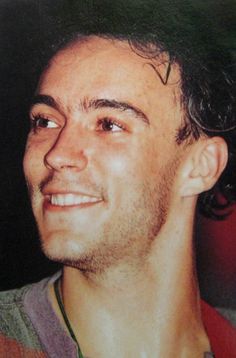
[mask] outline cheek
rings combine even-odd
[[[123,173],[126,173],[129,166],[128,164],[129,162],[127,156],[120,154],[113,155],[113,156],[109,154],[109,157],[105,162],[106,169],[107,173],[112,174],[116,176],[121,176],[125,174]]]
[[[95,160],[98,161],[103,169],[105,175],[109,178],[109,176],[121,177],[125,175],[132,169],[132,165],[135,164],[135,154],[136,150],[134,150],[134,146],[131,140],[130,142],[108,143],[104,143],[99,149],[97,148],[96,153],[93,153],[93,159],[96,158]]]
[[[23,166],[24,172],[26,179],[28,182],[30,184],[37,180],[42,174],[42,173],[44,166],[44,151],[41,145],[33,144],[29,141],[28,140],[26,147],[24,156],[23,161]]]
[[[117,145],[109,148],[109,150],[102,151],[99,162],[103,169],[104,175],[107,180],[119,179],[126,182],[133,181],[134,183],[139,181],[143,181],[147,174],[152,171],[156,173],[158,161],[156,157],[156,153],[147,146],[142,141],[135,141],[135,143],[131,141],[129,143]]]
[[[25,176],[28,182],[28,178],[30,177],[31,168],[31,164],[32,158],[31,160],[32,155],[31,154],[31,150],[29,145],[28,142],[27,142],[24,155],[23,162],[23,168]]]

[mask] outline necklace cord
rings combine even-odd
[[[66,313],[65,309],[61,296],[59,286],[60,282],[60,278],[58,278],[54,283],[54,290],[57,302],[59,307],[65,323],[67,327],[71,337],[77,345],[79,358],[84,358],[84,357],[81,351],[80,347],[73,330],[71,326],[70,322]],[[214,354],[211,352],[204,352],[204,358],[210,357],[214,358]]]
[[[57,302],[59,307],[65,323],[72,339],[73,339],[76,344],[77,345],[79,358],[84,358],[82,353],[80,347],[73,330],[71,326],[70,322],[66,313],[65,309],[61,296],[59,288],[60,280],[60,278],[58,278],[54,283],[54,290]]]

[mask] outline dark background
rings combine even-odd
[[[0,178],[1,182],[0,197],[0,228],[1,232],[0,241],[0,290],[7,289],[20,286],[27,283],[35,281],[50,274],[58,269],[58,265],[48,261],[41,252],[37,232],[29,205],[22,169],[22,160],[29,123],[27,112],[30,99],[34,91],[40,69],[39,59],[42,55],[42,49],[49,35],[54,32],[52,17],[53,12],[60,1],[5,0],[0,2],[0,122],[1,144],[1,165]],[[205,219],[199,217],[197,224],[197,245],[198,271],[202,295],[207,301],[214,305],[236,308],[236,211],[223,223]],[[233,22],[235,18],[231,12],[231,1],[209,1],[214,7],[218,7],[219,25],[231,29],[235,28]],[[235,35],[229,31],[229,36]]]
[[[1,169],[0,173],[1,187],[0,197],[1,201],[0,210],[1,230],[0,253],[0,289],[6,289],[22,285],[37,280],[58,268],[51,263],[41,254],[37,237],[37,232],[29,205],[22,169],[22,160],[27,133],[29,128],[28,109],[29,101],[35,89],[39,68],[38,60],[42,55],[41,48],[48,35],[52,30],[50,26],[51,22],[49,13],[53,6],[49,6],[50,1],[10,1],[0,2],[0,118],[1,132]]]

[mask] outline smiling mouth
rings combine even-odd
[[[80,206],[85,206],[90,205],[101,202],[103,198],[94,197],[86,195],[68,193],[66,194],[55,194],[47,195],[47,203],[52,205],[53,206],[63,207]]]

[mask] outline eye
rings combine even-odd
[[[32,121],[32,127],[33,129],[42,128],[57,128],[58,126],[58,124],[54,121],[48,118],[41,115],[36,115],[38,116],[33,116]]]
[[[103,118],[98,121],[98,129],[105,132],[118,132],[126,129],[124,127],[122,124],[118,123],[114,120],[109,118]]]

